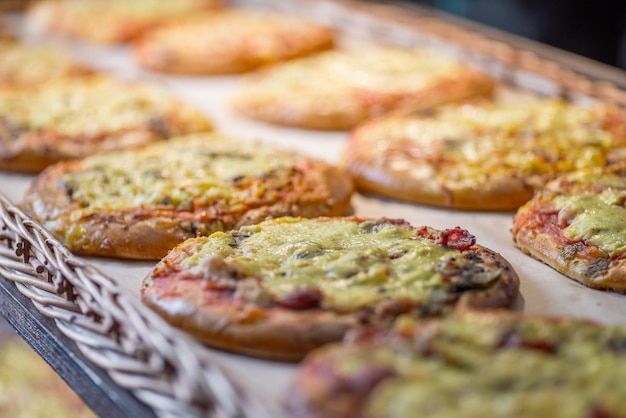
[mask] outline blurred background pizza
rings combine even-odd
[[[0,417],[7,418],[64,418],[68,417],[79,418],[90,418],[95,416],[82,401],[42,358],[37,355],[13,330],[9,324],[0,317]]]

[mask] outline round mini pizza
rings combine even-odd
[[[177,135],[211,130],[211,124],[204,115],[180,101],[163,89],[152,86],[133,84],[103,75],[95,75],[88,77],[58,79],[32,88],[0,88],[0,170],[34,173],[57,161],[83,157],[98,152],[138,146]]]
[[[359,418],[468,417],[551,418],[625,417],[626,411],[626,326],[604,326],[577,320],[533,317],[498,311],[466,313],[442,320],[430,320],[418,322],[400,321],[393,331],[368,331],[351,334],[342,344],[333,344],[314,351],[301,364],[285,400],[290,416],[312,418],[344,417]]]
[[[129,41],[149,29],[175,18],[190,15],[206,10],[220,7],[222,0],[87,0],[41,0],[31,4],[26,11],[26,23],[29,29],[36,32],[57,34],[103,44],[111,44]]]
[[[550,266],[570,278],[592,288],[626,293],[626,165],[578,171],[561,176],[547,184],[545,188],[537,192],[532,199],[520,208],[515,215],[512,232],[515,243],[519,249]]]
[[[236,111],[251,118],[281,125],[288,125],[316,129],[349,129],[362,121],[401,107],[426,108],[443,103],[478,96],[490,96],[494,88],[494,81],[485,75],[445,57],[429,51],[409,50],[388,47],[354,51],[338,50],[329,51],[272,66],[249,75],[247,80],[233,98],[232,105]]]
[[[599,105],[589,109],[562,101],[547,99],[521,103],[505,103],[480,100],[465,103],[445,105],[429,111],[387,116],[361,125],[352,132],[342,163],[355,180],[358,189],[405,201],[442,207],[467,210],[514,210],[530,199],[534,191],[559,174],[582,168],[602,166],[626,160],[626,115],[618,109]]]
[[[263,66],[327,49],[333,47],[333,33],[330,29],[310,21],[288,16],[246,11],[233,11],[211,12],[183,19],[147,32],[134,43],[134,53],[140,65],[153,71],[182,74],[228,74],[245,72]]]
[[[77,254],[136,259],[160,259],[173,247],[186,239],[285,215],[310,217],[343,215],[350,207],[352,184],[348,176],[329,164],[285,151],[278,151],[252,142],[236,141],[219,134],[206,133],[173,138],[136,149],[98,154],[84,159],[58,163],[47,168],[35,179],[24,198],[24,207],[27,213],[42,224]]]
[[[0,88],[21,86],[28,87],[38,86],[42,83],[59,78],[83,76],[92,73],[94,71],[80,64],[64,53],[40,46],[32,46],[12,40],[0,40]]]
[[[174,325],[187,330],[209,346],[246,355],[285,361],[299,360],[309,351],[326,343],[340,340],[348,330],[366,326],[389,327],[399,315],[406,314],[416,318],[445,315],[455,309],[480,309],[512,306],[518,294],[518,278],[511,266],[498,254],[475,243],[475,237],[461,228],[438,230],[428,227],[415,227],[402,220],[347,217],[307,219],[286,217],[186,241],[173,249],[145,280],[142,289],[142,300]]]

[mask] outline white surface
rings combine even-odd
[[[444,210],[396,202],[371,196],[355,195],[353,201],[354,214],[363,217],[378,217],[405,218],[415,225],[429,225],[437,228],[464,227],[477,236],[478,243],[501,253],[513,266],[521,279],[521,296],[516,308],[529,313],[584,318],[609,324],[626,323],[626,296],[587,289],[523,254],[514,248],[510,234],[513,214],[473,213]],[[227,106],[228,96],[240,79],[236,77],[169,77],[141,71],[135,64],[128,48],[103,48],[75,43],[69,44],[60,43],[61,47],[71,50],[79,59],[98,68],[129,78],[161,84],[186,101],[204,111],[215,123],[218,129],[246,140],[257,140],[300,151],[331,162],[336,162],[347,140],[347,134],[343,132],[318,132],[272,126],[247,120],[232,113]],[[277,403],[289,384],[294,367],[290,365],[252,359],[230,354],[211,351],[219,363],[232,374],[239,385],[271,403]],[[102,259],[90,259],[90,261],[115,280],[120,286],[138,297],[141,281],[155,263],[124,262]],[[19,202],[32,177],[23,175],[0,173],[0,190],[15,203]]]

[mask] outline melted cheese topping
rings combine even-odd
[[[384,380],[372,390],[364,407],[366,417],[408,418],[415,416],[415,411],[434,418],[525,417],[585,418],[598,413],[608,416],[623,417],[626,412],[626,386],[623,382],[626,371],[624,352],[626,345],[626,327],[602,327],[574,321],[553,322],[540,319],[521,320],[515,327],[494,325],[490,320],[475,322],[468,320],[447,321],[442,328],[413,338],[401,337],[387,339],[390,344],[375,347],[357,346],[332,358],[334,371],[340,381],[356,382],[368,375],[367,371],[388,370],[396,375]]]
[[[191,210],[217,202],[228,205],[228,211],[233,212],[247,209],[250,205],[260,201],[269,202],[277,201],[280,197],[278,189],[289,185],[291,171],[300,159],[292,154],[282,153],[260,148],[253,148],[252,144],[234,141],[216,134],[203,134],[176,138],[133,151],[114,152],[92,156],[83,160],[81,170],[65,174],[60,181],[71,194],[71,198],[83,208],[73,212],[72,217],[77,219],[94,211],[105,209],[130,209],[140,207],[158,207]]]
[[[143,86],[127,84],[105,76],[96,76],[87,78],[54,81],[27,92],[0,91],[0,116],[8,118],[13,126],[31,130],[49,130],[68,136],[87,136],[146,127],[182,107],[181,103],[164,90]]]
[[[356,91],[373,91],[383,93],[400,94],[407,91],[419,90],[440,79],[453,77],[463,71],[463,67],[453,61],[429,52],[386,48],[361,51],[328,51],[314,56],[291,61],[276,66],[264,77],[251,79],[241,96],[252,95],[256,98],[281,96],[286,95],[292,96],[307,95],[307,97],[319,97],[326,100],[335,96]]]
[[[419,303],[442,303],[455,296],[452,284],[443,278],[443,270],[451,266],[459,272],[467,273],[466,288],[479,287],[499,277],[500,270],[491,270],[482,263],[465,259],[458,251],[436,244],[430,240],[417,236],[415,232],[386,222],[371,221],[358,223],[347,220],[322,221],[281,218],[227,233],[219,232],[207,238],[200,238],[193,243],[195,250],[181,263],[198,278],[213,276],[204,269],[204,260],[216,255],[248,276],[261,278],[264,288],[281,301],[300,289],[318,288],[323,294],[322,307],[333,309],[353,309],[374,304],[390,298],[406,298]]]
[[[488,176],[503,173],[512,173],[526,178],[530,176],[604,165],[608,151],[622,145],[625,141],[604,130],[601,109],[590,110],[556,100],[546,100],[529,103],[515,104],[487,103],[479,106],[469,105],[453,105],[441,107],[433,117],[389,118],[368,126],[369,131],[357,137],[357,141],[362,141],[375,164],[384,165],[392,170],[404,171],[416,178],[430,177],[434,175],[432,170],[424,170],[424,165],[436,162],[440,168],[435,175],[452,189],[470,184],[481,184],[488,180]]]
[[[61,77],[84,72],[83,67],[80,66],[68,56],[60,52],[53,51],[46,49],[28,46],[14,42],[0,42],[0,84],[6,83],[13,86],[17,84],[26,86]]]
[[[598,247],[611,256],[619,256],[626,253],[626,178],[615,175],[594,176],[587,173],[584,179],[588,184],[601,185],[619,188],[612,188],[596,193],[591,192],[572,195],[560,195],[555,198],[555,207],[559,212],[559,219],[567,224],[563,231],[564,235],[573,240],[583,240],[587,243]]]

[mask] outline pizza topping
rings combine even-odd
[[[408,312],[414,308],[415,306],[414,302],[407,298],[398,297],[400,298],[384,300],[376,304],[374,311],[377,318],[382,318],[383,320],[387,318],[395,318],[399,315]],[[368,322],[367,320],[362,322]]]
[[[350,399],[350,410],[339,416],[356,416],[406,418],[415,416],[415,412],[431,417],[535,417],[539,416],[588,418],[594,410],[611,417],[623,417],[626,410],[626,387],[622,383],[626,370],[624,351],[614,350],[614,341],[626,341],[626,327],[605,327],[574,320],[557,321],[539,318],[522,318],[511,315],[479,315],[473,314],[434,322],[405,323],[394,332],[379,332],[364,339],[324,348],[304,362],[301,369],[302,376],[325,367],[335,371],[316,378],[317,387],[327,387],[323,394],[307,392],[307,384],[295,389],[308,404],[294,404],[294,411],[306,408],[324,416],[325,402]],[[364,379],[363,389],[356,384],[358,377],[371,375],[372,379]]]
[[[234,300],[241,302],[250,303],[264,307],[270,306],[273,304],[274,300],[272,296],[265,288],[262,284],[259,279],[249,277],[237,282],[236,286],[236,290],[233,296]]]
[[[569,245],[567,245],[559,247],[559,257],[564,260],[570,260],[574,258],[582,249],[583,247],[582,243],[578,242],[577,243]]]
[[[470,234],[467,230],[461,229],[458,227],[454,229],[447,229],[442,232],[436,241],[438,244],[446,246],[461,251],[465,250],[469,248],[475,244],[476,240],[474,236]]]
[[[77,63],[72,58],[61,52],[43,48],[35,47],[12,41],[0,41],[0,84],[20,85],[26,86],[68,76],[85,75],[88,71]]]
[[[221,279],[225,279],[235,281],[243,278],[248,275],[238,266],[226,263],[222,257],[217,255],[211,255],[201,259],[197,264],[189,269],[189,273],[193,277],[208,279],[213,281]]]
[[[610,264],[610,263],[609,259],[605,258],[600,258],[590,264],[588,269],[587,270],[587,274],[592,277],[599,273],[606,272]]]
[[[281,300],[278,302],[280,306],[292,309],[301,310],[308,309],[319,308],[323,299],[323,293],[318,288],[310,287],[303,287],[294,290]]]
[[[479,263],[468,263],[457,256],[452,256],[443,258],[439,261],[438,266],[443,280],[447,283],[456,291],[462,291],[473,288],[476,288],[481,285],[487,286],[497,279],[501,273],[501,269],[489,269]]]
[[[80,79],[52,81],[29,93],[8,91],[0,93],[0,114],[9,115],[15,124],[30,129],[52,129],[62,135],[85,136],[147,127],[154,123],[155,118],[167,114],[180,105],[171,95],[164,90],[123,83],[105,76],[93,76]]]
[[[571,196],[566,195],[556,196],[555,205],[559,213],[558,217],[559,225],[563,227],[563,235],[572,240],[582,240],[599,248],[612,256],[618,256],[626,252],[626,208],[624,204],[626,197],[626,190],[609,189],[597,194],[586,194]]]
[[[221,201],[235,211],[243,211],[262,199],[265,203],[280,200],[278,191],[289,186],[294,167],[301,159],[291,154],[259,149],[252,153],[245,151],[251,145],[234,141],[216,134],[206,134],[181,137],[147,147],[139,153],[132,151],[123,151],[92,156],[83,161],[84,170],[66,174],[61,180],[73,189],[72,199],[87,204],[85,210],[76,212],[75,217],[84,216],[94,210],[156,205],[184,210],[189,210]],[[206,152],[209,147],[212,151]]]
[[[536,339],[522,338],[525,336],[515,333],[507,337],[505,344],[501,345],[505,347],[520,348],[525,348],[533,350],[542,351],[547,353],[554,354],[557,352],[557,346],[551,342],[545,339]]]
[[[230,234],[231,240],[228,245],[233,248],[236,248],[242,245],[246,238],[252,236],[252,232],[234,232]]]
[[[379,122],[365,126],[356,137],[360,147],[367,149],[371,164],[395,173],[409,173],[417,179],[436,179],[448,190],[471,189],[490,182],[492,177],[511,176],[524,179],[532,188],[545,184],[545,175],[591,167],[605,166],[613,151],[624,146],[624,138],[606,129],[602,122],[607,112],[601,107],[589,109],[559,100],[539,100],[521,103],[481,102],[477,104],[448,105],[439,107],[431,117],[425,117],[419,113],[413,116],[383,118]]]
[[[491,267],[479,257],[464,257],[455,247],[466,249],[475,239],[465,231],[456,229],[440,234],[430,229],[421,235],[401,221],[344,219],[305,220],[296,218],[283,218],[225,233],[216,233],[205,239],[200,239],[203,244],[200,250],[182,262],[191,266],[199,264],[203,258],[215,254],[220,254],[228,264],[236,265],[251,276],[262,278],[264,287],[280,305],[294,309],[308,309],[320,307],[327,309],[352,310],[390,300],[406,299],[413,305],[437,299],[443,302],[451,298],[450,292],[486,287],[501,275],[499,267]],[[448,246],[442,245],[440,236],[445,236]]]

